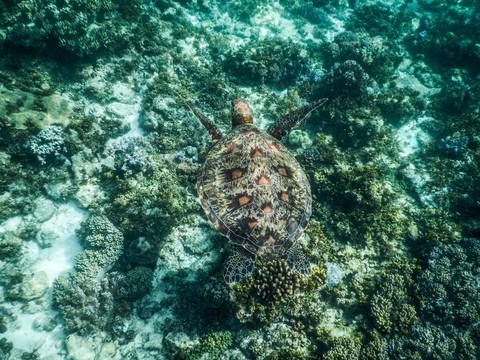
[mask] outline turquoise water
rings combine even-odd
[[[102,0],[98,1],[6,0],[0,3],[0,359],[428,359],[480,359],[480,165],[480,4],[476,1],[370,1],[316,0],[238,1]],[[227,134],[231,128],[231,100],[241,96],[251,107],[255,125],[265,131],[274,121],[304,105],[325,97],[330,99],[281,140],[305,171],[312,191],[312,211],[309,224],[298,243],[310,264],[312,276],[301,276],[280,259],[256,258],[253,273],[234,285],[226,285],[222,273],[233,246],[208,220],[197,195],[197,177],[212,144],[211,137],[180,96]]]

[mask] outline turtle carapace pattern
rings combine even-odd
[[[227,261],[224,271],[224,277],[227,283],[235,283],[252,273],[256,255],[269,259],[284,257],[291,269],[303,275],[311,275],[310,265],[297,243],[308,223],[311,212],[312,200],[310,186],[306,176],[300,165],[280,142],[283,137],[312,111],[325,103],[328,99],[321,99],[298,109],[280,119],[269,128],[267,132],[263,132],[254,125],[249,105],[242,99],[235,99],[232,103],[232,131],[224,137],[215,125],[181,97],[186,104],[204,125],[212,137],[216,141],[208,153],[205,163],[198,177],[197,188],[201,203],[209,219],[220,233],[229,239],[233,245],[233,253]]]

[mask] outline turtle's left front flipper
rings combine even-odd
[[[297,125],[311,113],[312,111],[321,106],[329,99],[323,98],[297,109],[279,119],[267,129],[267,133],[272,136],[279,140],[280,140],[286,135]]]
[[[216,140],[221,138],[222,134],[219,128],[210,120],[199,111],[192,105],[188,102],[176,91],[175,92],[189,109],[193,112],[193,114],[197,117],[207,130],[210,135],[212,136],[212,140]]]
[[[238,245],[234,245],[232,255],[228,259],[224,269],[224,275],[225,281],[229,284],[233,284],[238,282],[245,277],[251,275],[253,270],[255,260],[255,256],[242,247]]]

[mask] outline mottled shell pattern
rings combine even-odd
[[[311,193],[309,183],[301,167],[278,140],[252,125],[250,110],[246,103],[239,99],[234,101],[232,111],[232,123],[234,127],[231,133],[221,138],[211,149],[198,179],[198,191],[202,205],[211,221],[220,233],[229,238],[233,243],[241,246],[254,255],[277,257],[292,246],[301,235],[307,225],[311,212]]]

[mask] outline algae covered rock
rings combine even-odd
[[[310,72],[311,67],[310,60],[305,50],[298,45],[291,42],[276,39],[249,43],[241,48],[237,51],[229,54],[225,63],[226,70],[243,83],[249,84],[256,83],[260,80],[263,83],[280,88],[284,88],[288,86],[304,80]]]

